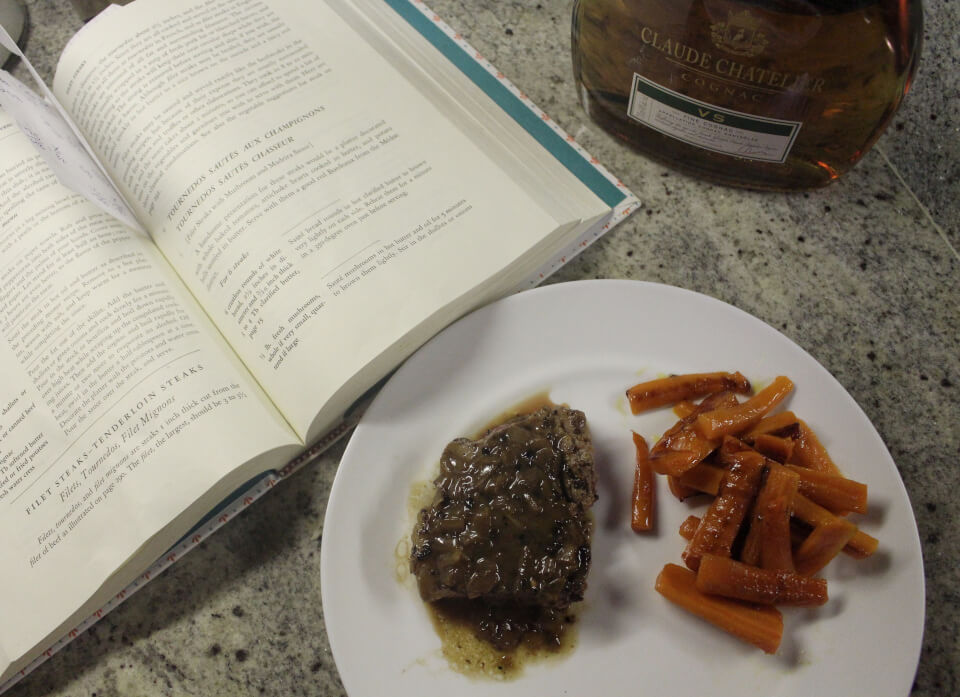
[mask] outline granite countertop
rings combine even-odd
[[[777,328],[819,360],[856,399],[876,427],[897,464],[912,503],[923,548],[927,599],[925,638],[912,696],[929,697],[960,694],[960,598],[960,466],[960,183],[960,44],[960,4],[934,2],[926,6],[925,53],[912,91],[886,135],[853,171],[825,190],[795,194],[766,194],[716,187],[672,172],[629,151],[591,123],[576,102],[569,58],[570,0],[430,0],[430,5],[641,198],[643,208],[558,273],[550,282],[606,277],[657,281],[706,293],[741,308]],[[344,443],[282,484],[14,687],[10,695],[238,695],[344,695],[327,643],[320,599],[319,560],[326,502]],[[31,20],[23,47],[48,82],[63,44],[82,23],[68,0],[27,0]],[[12,71],[25,80],[22,65]]]

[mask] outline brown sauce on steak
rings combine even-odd
[[[551,612],[551,616],[537,618],[523,630],[517,631],[517,643],[509,648],[499,648],[482,636],[482,628],[489,620],[489,613],[494,609],[480,601],[449,599],[426,604],[434,627],[441,640],[441,652],[448,663],[454,670],[470,677],[503,680],[508,680],[521,676],[524,667],[530,664],[562,659],[574,649],[577,639],[576,620],[579,607],[575,604],[562,613]],[[501,619],[507,619],[519,628],[528,609],[516,606],[498,607]]]
[[[419,488],[419,503],[410,552],[410,567],[442,643],[443,654],[454,669],[470,675],[497,678],[515,677],[529,661],[566,654],[575,644],[573,628],[578,601],[583,597],[589,565],[592,522],[588,509],[596,498],[591,439],[583,414],[551,403],[545,394],[534,396],[502,414],[472,439],[458,438],[449,444],[441,457],[440,472],[429,491]]]

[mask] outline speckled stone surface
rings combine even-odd
[[[864,408],[897,462],[915,511],[924,553],[927,600],[925,637],[913,697],[960,695],[960,496],[960,259],[960,131],[960,42],[960,6],[955,2],[934,2],[927,8],[924,57],[913,90],[885,136],[854,170],[829,188],[808,194],[761,194],[711,186],[667,170],[632,153],[590,123],[575,100],[569,57],[570,1],[432,0],[431,6],[640,196],[644,208],[563,269],[551,282],[597,277],[632,278],[666,283],[700,291],[736,305],[776,327],[817,358]],[[266,496],[14,688],[10,694],[112,697],[116,695],[344,695],[324,633],[319,583],[319,554],[325,505],[343,444]],[[81,23],[66,0],[31,0],[26,52],[48,79],[63,44]]]
[[[903,180],[928,210],[956,249],[960,246],[960,95],[960,3],[943,0],[924,2],[925,19],[924,46],[918,71],[909,95],[889,130],[878,143],[880,151],[896,168]]]

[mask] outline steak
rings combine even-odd
[[[442,454],[432,505],[420,511],[412,536],[411,569],[417,580],[420,595],[426,602],[452,598],[480,599],[487,603],[562,609],[583,598],[590,561],[592,521],[587,512],[597,497],[591,437],[584,413],[553,404],[495,426],[477,440],[458,438],[447,445]]]

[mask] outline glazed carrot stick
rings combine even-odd
[[[795,518],[815,528],[838,520],[842,520],[825,508],[815,503],[799,492],[794,498],[794,509],[793,514]],[[865,558],[873,554],[879,546],[879,541],[861,530],[857,529],[842,550],[853,558]]]
[[[754,603],[769,605],[812,606],[822,605],[828,600],[826,580],[820,578],[813,578],[785,570],[764,569],[752,566],[727,558],[710,555],[704,555],[696,576],[696,588],[703,592]]]
[[[729,468],[733,463],[737,461],[737,454],[744,452],[756,452],[748,444],[733,436],[725,436],[717,450],[715,459],[717,464],[723,468]]]
[[[644,382],[630,387],[626,392],[632,413],[637,414],[650,409],[723,391],[730,391],[748,395],[752,390],[749,382],[741,373],[714,372],[706,373],[676,375]]]
[[[709,443],[696,451],[686,450],[657,450],[655,445],[650,454],[650,463],[653,470],[658,474],[678,477],[688,470],[697,465],[709,452],[704,453]]]
[[[725,472],[722,468],[701,462],[685,472],[680,478],[675,478],[679,485],[693,491],[695,493],[706,493],[715,495],[719,492]]]
[[[678,477],[708,456],[720,443],[719,439],[707,439],[698,434],[694,426],[699,413],[725,406],[731,406],[737,404],[736,396],[730,391],[710,395],[701,402],[694,413],[681,419],[663,434],[650,450],[650,462],[655,472]]]
[[[696,415],[719,408],[736,406],[739,402],[734,392],[729,390],[708,395],[700,402],[696,404],[696,409],[694,413]]]
[[[793,500],[798,488],[799,477],[785,468],[769,461],[766,480],[758,495],[755,508],[759,513],[760,542],[759,547],[760,565],[763,569],[794,571],[790,532],[790,520],[793,508]]]
[[[840,470],[831,458],[826,449],[819,440],[815,433],[804,421],[799,420],[800,432],[791,458],[788,462],[815,470],[839,476]]]
[[[744,458],[753,461],[762,456],[745,443],[734,436],[725,436],[716,453],[714,460],[721,470],[728,469]],[[750,522],[748,526],[748,532],[740,551],[740,560],[746,563],[758,566],[760,565],[760,537],[761,531],[759,523],[754,520],[757,516],[755,509],[750,515]]]
[[[813,501],[833,512],[838,514],[853,512],[862,514],[867,512],[867,485],[847,478],[796,465],[789,464],[785,466],[799,476],[799,491]]]
[[[739,560],[744,563],[753,566],[759,567],[761,562],[760,550],[761,546],[762,526],[761,519],[754,510],[751,515],[747,534],[744,539],[739,552]]]
[[[702,492],[681,483],[680,479],[671,475],[667,475],[668,487],[670,491],[679,501],[683,501]]]
[[[774,474],[771,480],[772,470],[780,466],[776,463],[766,459],[769,470],[751,511],[748,531],[739,553],[740,561],[753,566],[763,566],[763,550],[766,549],[768,568],[777,568],[792,569],[791,540],[789,535],[790,529],[790,512],[792,508],[792,498],[797,488],[781,475]],[[733,446],[729,441],[735,440],[728,437],[722,447],[726,448],[725,459],[733,463],[744,451],[731,451]]]
[[[736,406],[718,409],[697,415],[696,431],[706,439],[716,439],[746,430],[761,420],[763,416],[771,410],[785,398],[793,388],[793,382],[785,376],[778,376],[765,388],[746,401]]]
[[[636,532],[648,531],[652,529],[655,510],[655,488],[654,473],[650,465],[648,447],[644,438],[634,431],[632,435],[636,453],[636,462],[631,511],[631,527]]]
[[[783,621],[781,613],[775,607],[750,605],[742,602],[700,592],[696,586],[696,576],[692,571],[675,564],[666,564],[658,576],[655,585],[656,590],[673,603],[727,632],[758,647],[767,653],[776,653],[779,647],[783,630]]]
[[[759,488],[765,465],[763,455],[755,453],[744,453],[742,458],[728,469],[719,493],[706,511],[693,537],[682,554],[683,561],[691,569],[696,570],[703,555],[708,553],[729,556],[734,542],[749,508]]]
[[[798,428],[798,419],[792,411],[782,411],[764,417],[757,423],[746,431],[742,436],[743,440],[751,443],[758,436],[764,434],[770,434],[782,437],[792,437],[792,432]]]
[[[820,571],[844,548],[855,534],[857,530],[856,526],[841,517],[816,526],[798,548],[795,557],[795,565],[797,573],[806,576],[810,576]]]
[[[685,540],[691,540],[695,532],[701,521],[699,517],[694,515],[690,515],[684,520],[679,529],[679,533]]]
[[[696,403],[690,400],[681,400],[673,405],[673,411],[676,416],[681,419],[695,412],[697,407]]]
[[[791,545],[794,551],[794,555],[799,547],[808,536],[812,529],[807,525],[801,522],[795,517],[791,521]]]
[[[781,463],[786,462],[792,454],[795,447],[796,443],[793,439],[776,436],[764,433],[756,436],[753,440],[752,444],[755,449],[769,458]]]

